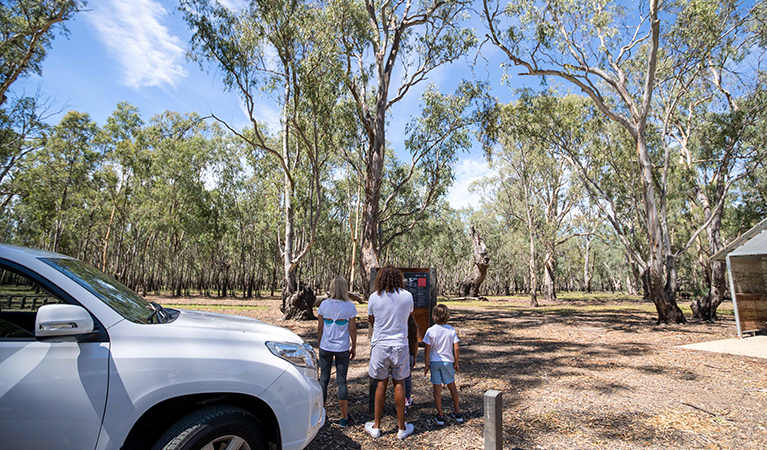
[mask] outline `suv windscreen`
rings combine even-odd
[[[75,259],[53,258],[47,258],[42,260],[65,275],[93,294],[126,319],[136,323],[147,324],[151,322],[155,310],[148,301],[117,281],[95,268],[81,261]]]

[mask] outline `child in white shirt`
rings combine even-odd
[[[455,383],[455,375],[459,370],[459,340],[454,328],[446,324],[449,318],[449,310],[445,305],[439,304],[434,309],[431,316],[436,324],[427,329],[423,340],[425,347],[425,376],[431,368],[431,380],[437,412],[435,422],[440,426],[444,425],[445,420],[442,407],[441,394],[443,385],[447,385],[450,391],[454,406],[454,411],[451,415],[457,423],[463,423],[463,419],[459,405],[459,395]]]

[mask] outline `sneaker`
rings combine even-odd
[[[408,407],[412,406],[413,402],[412,398],[407,398],[406,396],[405,401],[405,406]]]
[[[413,434],[414,430],[414,426],[413,425],[409,423],[405,423],[405,427],[407,427],[403,430],[398,430],[398,436],[397,434],[398,439],[402,440]]]
[[[461,413],[451,413],[450,415],[456,422],[460,424],[464,422],[463,417]]]
[[[348,418],[344,419],[345,418],[341,418],[339,424],[340,428],[345,428],[353,424],[354,423],[354,419],[349,415]]]
[[[445,424],[445,418],[446,417],[437,415],[436,417],[435,415],[434,421],[435,421],[437,425],[442,426]]]
[[[373,428],[374,422],[367,422],[365,425],[365,431],[370,434],[373,438],[377,438],[380,437],[381,433],[380,432],[380,428]]]

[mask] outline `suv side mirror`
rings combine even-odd
[[[63,304],[50,304],[41,306],[37,311],[35,323],[35,337],[41,338],[84,335],[93,332],[94,326],[93,320],[89,313],[83,308],[77,305]]]

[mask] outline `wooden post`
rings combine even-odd
[[[503,450],[503,427],[502,412],[503,408],[502,401],[502,392],[495,390],[488,390],[484,395],[484,430],[485,450]]]

